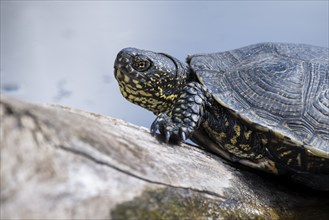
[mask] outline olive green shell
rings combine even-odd
[[[223,106],[229,109],[244,120],[260,129],[272,131],[278,135],[290,138],[298,146],[304,146],[318,156],[329,158],[329,49],[321,47],[299,44],[271,43],[261,43],[226,52],[188,56],[188,62],[200,81],[211,91],[215,99]]]

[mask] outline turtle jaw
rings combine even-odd
[[[130,67],[125,66],[125,67],[119,65],[114,68],[114,75],[118,82],[121,94],[129,101],[153,112],[158,113],[158,106],[161,106],[161,104],[156,97],[156,93],[151,92],[154,91],[153,86],[150,81],[146,81],[138,74],[134,74]],[[128,68],[131,72],[126,71]]]

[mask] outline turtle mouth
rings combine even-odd
[[[149,85],[152,81],[147,75],[144,75],[132,69],[132,67],[128,66],[118,66],[114,67],[114,75],[116,79],[120,85],[125,85],[125,87],[128,83],[133,89],[138,90],[141,88],[135,88],[136,83],[142,84],[144,85],[145,84]]]

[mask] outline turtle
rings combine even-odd
[[[165,142],[185,142],[189,139],[204,148],[234,163],[239,163],[245,166],[277,175],[287,176],[297,182],[314,189],[324,191],[329,191],[329,48],[297,43],[283,43],[265,42],[223,52],[188,55],[185,63],[168,54],[149,51],[130,47],[122,49],[117,55],[114,66],[114,74],[119,86],[121,93],[127,100],[153,112],[157,116],[150,129],[152,136],[159,132]]]

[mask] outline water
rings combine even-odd
[[[135,47],[164,52],[184,60],[187,54],[228,50],[255,43],[268,41],[304,43],[328,47],[329,31],[328,1],[215,1],[202,2],[170,1],[166,2],[132,1],[1,1],[1,93],[36,103],[57,103],[126,120],[148,128],[154,119],[153,114],[126,101],[121,95],[113,75],[113,63],[117,52],[124,47]]]

